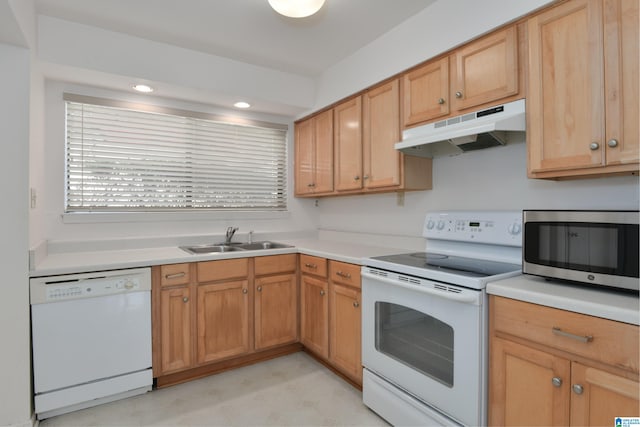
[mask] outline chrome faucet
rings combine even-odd
[[[233,236],[238,229],[238,227],[228,227],[226,231],[226,237],[225,244],[230,244],[233,237]]]

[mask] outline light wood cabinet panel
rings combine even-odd
[[[297,310],[298,304],[297,283],[296,274],[286,274],[259,278],[255,280],[254,318],[255,322],[255,349],[258,350],[297,341],[298,337],[298,325]]]
[[[301,330],[300,334],[303,345],[308,348],[316,354],[324,358],[328,358],[328,335],[329,307],[328,284],[326,280],[319,279],[303,274],[301,277]]]
[[[179,285],[184,285],[190,283],[191,279],[190,270],[190,265],[187,263],[180,264],[174,264],[164,265],[160,266],[160,283],[162,287],[165,287]]]
[[[640,3],[636,0],[606,0],[604,4],[604,14],[605,30],[604,35],[606,108],[605,112],[606,120],[606,146],[607,165],[637,163],[640,156],[640,111],[639,107],[640,91],[639,65],[640,37],[639,29],[640,25],[639,8]],[[615,139],[616,143],[614,147],[609,146]]]
[[[640,413],[640,387],[638,371],[638,326],[494,296],[490,296],[489,424],[494,425],[569,425],[573,426],[612,425],[615,416],[636,416]],[[560,329],[562,334],[543,333],[550,328]]]
[[[354,264],[331,260],[329,263],[329,269],[331,281],[335,283],[339,283],[359,289],[361,288],[361,266]]]
[[[303,254],[300,254],[300,269],[301,273],[306,274],[310,274],[324,278],[328,277],[327,276],[327,259]]]
[[[637,417],[640,413],[640,404],[638,397],[640,384],[636,381],[619,376],[588,366],[576,362],[572,364],[571,424],[575,426],[605,426],[614,424],[613,420],[617,417]],[[577,386],[582,388],[576,390]]]
[[[568,392],[570,385],[570,362],[565,359],[512,342],[493,337],[491,349],[492,353],[490,368],[490,398],[489,425],[502,426],[569,426],[570,396]],[[554,377],[559,381],[558,386],[553,384]]]
[[[361,342],[361,311],[360,307],[361,295],[359,290],[332,283],[330,299],[330,327],[329,334],[330,338],[329,355],[330,361],[340,370],[358,383],[362,383]]]
[[[639,156],[638,123],[638,2],[633,0],[571,0],[533,17],[528,21],[529,43],[529,94],[527,102],[528,116],[528,168],[530,177],[555,178],[637,172]]]
[[[295,163],[294,167],[295,195],[323,194],[332,192],[334,188],[333,182],[334,176],[333,161],[333,110],[329,110],[295,124]]]
[[[160,322],[160,356],[161,364],[160,371],[164,374],[189,368],[193,365],[192,350],[193,346],[192,335],[192,311],[194,306],[192,301],[189,287],[185,286],[171,289],[160,290],[160,319],[154,319]]]
[[[499,100],[514,95],[518,93],[518,35],[516,26],[511,26],[505,29],[491,34],[456,50],[452,57],[452,62],[455,66],[455,78],[451,87],[450,100],[451,98],[454,110],[462,110]]]
[[[407,127],[450,114],[449,83],[449,56],[438,60],[432,61],[417,69],[404,74],[403,78],[403,127]]]
[[[258,276],[270,274],[290,272],[296,271],[297,265],[297,254],[285,254],[283,255],[275,255],[259,257],[254,258],[255,265],[254,266],[254,274]]]
[[[361,97],[356,97],[334,107],[334,168],[335,178],[334,182],[336,191],[357,190],[362,188],[362,125],[361,121],[362,113],[362,102]]]
[[[247,280],[240,280],[213,284],[199,285],[197,291],[198,296],[197,323],[197,335],[198,363],[202,364],[246,353],[250,350],[249,333],[249,285]]]
[[[239,258],[237,259],[232,259],[211,261],[199,262],[196,264],[198,283],[241,278],[246,278],[249,273],[249,262],[250,258]]]

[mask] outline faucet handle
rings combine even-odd
[[[248,243],[253,243],[253,235],[254,231],[252,230],[250,230],[248,234]]]

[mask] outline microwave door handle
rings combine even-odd
[[[405,288],[411,290],[429,294],[441,298],[464,303],[473,303],[477,301],[477,295],[468,293],[459,294],[435,290],[431,288],[414,285],[374,275],[367,272],[362,272],[360,276],[376,281]]]

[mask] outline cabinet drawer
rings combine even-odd
[[[639,330],[638,326],[567,311],[500,297],[492,297],[490,309],[494,330],[506,333],[557,349],[565,351],[634,372],[639,372]]]
[[[183,263],[181,264],[176,264],[164,265],[160,266],[160,272],[161,274],[160,283],[162,287],[178,285],[182,285],[190,283],[190,265],[187,263]]]
[[[296,270],[297,254],[286,254],[284,255],[277,255],[258,257],[255,258],[255,276],[264,275],[277,273],[292,272]]]
[[[236,278],[243,278],[248,276],[248,269],[249,258],[240,258],[238,259],[233,259],[214,261],[201,262],[197,263],[197,272],[198,282],[206,282]]]
[[[336,261],[330,261],[329,268],[331,281],[344,284],[350,286],[360,289],[361,287],[361,279],[360,275],[361,267],[360,265],[353,264]]]
[[[327,277],[327,260],[324,258],[317,257],[306,255],[300,255],[300,271],[303,273],[313,274],[314,275],[325,278]]]

